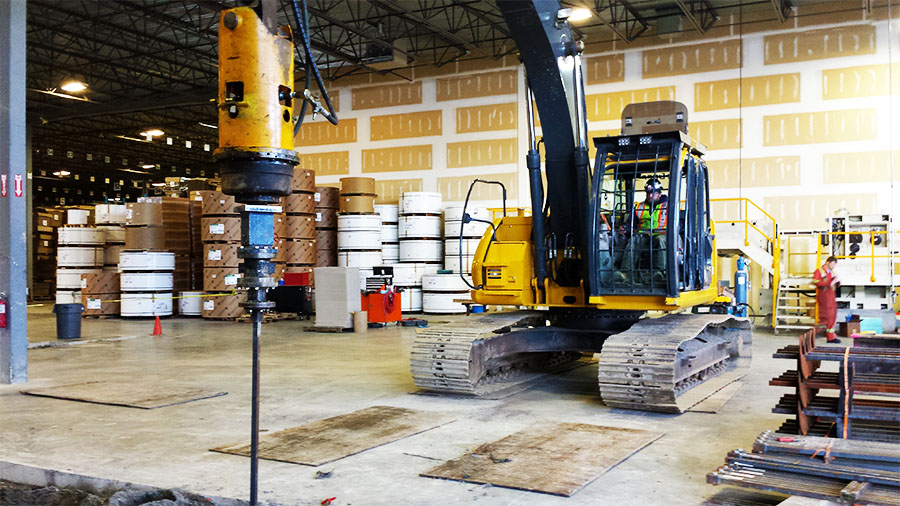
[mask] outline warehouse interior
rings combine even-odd
[[[894,0],[116,0],[11,0],[0,3],[0,505],[25,504],[680,504],[739,505],[900,504],[900,190],[900,3]]]

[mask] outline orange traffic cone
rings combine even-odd
[[[159,316],[156,316],[153,331],[151,335],[156,336],[163,335],[162,329],[161,326],[161,322]]]

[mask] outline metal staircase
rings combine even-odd
[[[776,334],[780,331],[788,331],[807,330],[814,328],[816,320],[815,288],[812,284],[812,279],[808,277],[789,277],[779,279],[773,307],[773,327]]]

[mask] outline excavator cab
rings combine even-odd
[[[687,126],[685,106],[676,102],[654,102],[646,104],[632,104],[623,114],[623,135],[593,139],[597,151],[592,176],[589,225],[589,269],[591,296],[618,295],[648,295],[678,297],[681,292],[701,290],[710,286],[713,272],[713,231],[709,213],[708,173],[700,147],[686,135]],[[661,110],[679,111],[667,119],[665,115],[643,114],[640,129],[634,126],[634,115],[645,110],[654,112]]]

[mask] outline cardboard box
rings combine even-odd
[[[237,285],[240,275],[237,267],[204,267],[204,274],[203,291],[231,291],[237,288]]]
[[[272,261],[276,262],[285,262],[287,257],[286,252],[285,239],[277,239],[272,246],[276,247],[276,254]]]
[[[358,195],[375,196],[375,179],[367,177],[346,177],[340,179],[341,186],[340,193],[342,196],[353,195]]]
[[[370,214],[374,213],[374,196],[344,196],[342,195],[340,199],[339,211],[342,213],[357,214]]]
[[[164,251],[165,239],[165,235],[163,227],[159,226],[131,226],[126,228],[125,247],[126,250],[139,250]]]
[[[173,273],[173,290],[178,291],[185,291],[191,289],[191,262],[190,257],[183,255],[175,255],[175,269]]]
[[[244,293],[235,295],[223,295],[209,294],[209,296],[203,298],[202,307],[202,318],[235,318],[240,316],[244,313],[244,309],[239,305],[247,299]]]
[[[281,238],[286,237],[287,233],[287,219],[286,214],[282,213],[274,214],[274,233],[276,238]]]
[[[315,209],[314,194],[310,193],[294,193],[284,198],[284,211],[289,214],[294,213],[315,214]]]
[[[317,229],[316,236],[317,248],[320,250],[336,250],[337,246],[337,231],[333,229]]]
[[[315,301],[316,311],[316,326],[347,328],[352,327],[352,321],[353,313],[361,310],[359,269],[342,267],[316,267],[315,272],[315,278],[319,281],[316,291]]]
[[[328,187],[320,186],[315,188],[315,193],[314,197],[315,205],[318,210],[320,208],[337,209],[339,205],[340,189],[333,187]]]
[[[315,172],[310,170],[306,170],[299,168],[294,168],[292,180],[292,192],[296,192],[315,193]]]
[[[326,267],[337,266],[337,249],[317,249],[316,266],[319,267]]]
[[[124,224],[126,221],[126,205],[114,204],[97,204],[94,211],[95,221],[96,224]]]
[[[159,203],[146,203],[138,202],[136,203],[128,203],[126,206],[126,226],[155,226],[159,227],[163,226],[162,207]]]
[[[315,239],[316,233],[316,223],[314,214],[296,214],[286,216],[286,230],[283,236],[278,236],[290,239]]]
[[[71,225],[89,225],[93,224],[91,221],[91,211],[84,209],[67,209],[66,214],[66,224]]]
[[[240,218],[237,216],[225,216],[221,217],[203,217],[201,220],[201,237],[203,242],[240,242]]]
[[[337,209],[317,209],[316,215],[316,229],[336,229],[337,225]]]
[[[118,272],[112,272],[105,271],[101,272],[84,274],[81,275],[81,293],[90,295],[95,294],[101,294],[116,293],[120,292],[120,277]]]
[[[315,265],[316,261],[316,240],[285,240],[285,248],[286,256],[285,261],[289,264],[300,264]]]
[[[240,244],[236,243],[204,243],[203,264],[206,267],[238,267],[240,260],[237,255]]]
[[[84,307],[83,315],[98,315],[115,316],[120,314],[120,293],[104,293],[88,294],[81,292],[81,303]]]
[[[219,191],[201,191],[202,199],[202,215],[226,216],[231,215],[237,216],[239,213],[235,211],[237,205],[233,196],[229,196]]]

